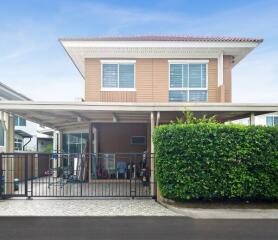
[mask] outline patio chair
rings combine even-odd
[[[127,176],[127,167],[126,162],[122,161],[118,161],[120,162],[117,162],[116,171],[116,176],[118,180],[119,176],[119,175],[123,175],[126,180]]]

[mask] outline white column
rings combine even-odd
[[[96,154],[97,154],[98,150],[98,140],[97,142],[98,135],[98,131],[96,127],[93,127],[93,137],[94,135],[93,142],[93,153]]]
[[[57,169],[61,164],[61,156],[57,153],[61,153],[62,145],[62,136],[61,132],[57,131],[54,131],[53,136],[53,152],[58,154],[58,159],[54,159],[53,157],[52,165],[53,163],[52,168],[55,169],[54,174],[55,177],[57,173]]]
[[[93,146],[92,151],[93,154],[91,158],[89,159],[91,159],[90,163],[92,164],[89,164],[90,168],[89,170],[90,172],[89,177],[90,175],[90,181],[93,174],[95,178],[96,177],[97,165],[96,167],[98,155],[98,128],[94,126],[93,127],[92,131],[93,137],[92,142]]]
[[[59,131],[54,131],[53,136],[53,151],[57,152],[57,153],[61,152],[62,148],[62,133]]]
[[[14,151],[14,119],[12,115],[5,113],[4,116],[5,134],[5,151],[9,153],[13,153]],[[14,190],[13,184],[14,178],[14,158],[11,156],[4,159],[5,180],[6,184],[5,185],[5,193],[8,194],[13,194]]]
[[[218,57],[218,87],[223,85],[224,84],[224,80],[223,71],[224,73],[223,69],[224,67],[223,60],[223,52],[221,52]]]
[[[153,112],[151,112],[151,117],[150,115],[151,120],[150,118],[151,124],[150,123],[151,127],[151,152],[150,156],[151,160],[151,175],[150,179],[151,189],[151,195],[153,196],[155,191],[154,186],[154,172],[155,168],[154,159],[154,148],[153,139],[153,135],[155,124],[155,113]]]
[[[255,114],[252,112],[250,115],[250,126],[255,125]]]

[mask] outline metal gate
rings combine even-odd
[[[95,197],[129,197],[133,198],[144,197],[155,197],[153,176],[154,172],[150,170],[151,163],[153,157],[151,154],[125,153],[76,154],[51,154],[29,153],[2,153],[0,156],[0,195],[2,198],[6,197],[25,197],[29,198],[38,197],[66,198]]]

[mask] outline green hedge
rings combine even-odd
[[[278,200],[278,128],[256,126],[226,125],[218,123],[200,123],[196,124],[177,124],[163,125],[156,128],[154,134],[154,138],[156,170],[156,177],[161,192],[164,197],[177,200]]]

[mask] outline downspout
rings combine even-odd
[[[31,142],[32,137],[29,137],[29,141],[23,145],[23,152],[25,150],[25,146]]]

